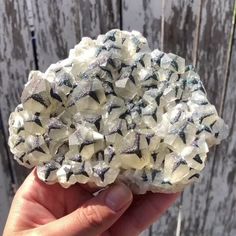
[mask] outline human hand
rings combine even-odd
[[[32,235],[52,236],[71,235],[95,236],[96,235],[115,235],[129,236],[137,235],[159,218],[176,199],[179,194],[160,194],[148,193],[144,195],[133,196],[130,190],[123,184],[116,184],[99,193],[97,196],[93,196],[93,191],[83,185],[76,184],[67,189],[62,188],[59,184],[47,185],[39,180],[34,169],[16,193],[10,211],[3,235],[5,236]]]

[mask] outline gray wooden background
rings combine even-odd
[[[230,134],[227,140],[210,152],[208,164],[199,183],[187,188],[182,196],[172,208],[155,224],[143,234],[169,236],[173,235],[196,236],[236,236],[236,118],[236,48],[235,19],[235,0],[0,0],[0,150],[0,235],[3,228],[13,194],[26,176],[27,171],[14,162],[7,146],[8,132],[8,118],[9,114],[19,102],[21,92],[29,71],[36,68],[43,71],[52,63],[66,57],[70,48],[74,46],[84,36],[94,37],[113,28],[119,28],[127,30],[137,29],[147,37],[151,47],[173,52],[186,58],[188,63],[193,63],[197,68],[206,87],[211,102],[215,104],[218,110],[230,127]]]

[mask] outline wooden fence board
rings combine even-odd
[[[137,30],[141,32],[147,38],[149,45],[152,49],[157,48],[161,48],[161,27],[162,5],[162,0],[155,1],[157,0],[148,0],[144,1],[140,0],[123,0],[122,7],[122,14],[123,30]]]
[[[163,36],[164,42],[164,51],[171,51],[186,58],[187,63],[197,63],[197,67],[207,89],[209,95],[212,102],[216,104],[219,111],[221,96],[221,91],[224,85],[224,76],[226,72],[226,61],[233,9],[233,1],[219,2],[221,1],[182,1],[166,0],[164,7],[164,35],[160,35],[160,40]],[[211,207],[211,214],[206,215],[208,207],[206,200],[209,196],[216,195],[216,189],[212,190],[208,197],[206,193],[211,182],[218,182],[219,178],[213,176],[212,180],[213,156],[213,150],[209,156],[210,160],[204,172],[204,175],[200,183],[186,189],[183,198],[183,208],[182,212],[183,218],[181,235],[215,235],[207,232],[219,233],[224,231],[224,226],[214,227],[213,221],[215,212]],[[146,3],[151,11],[161,16],[161,7],[155,8],[151,1],[135,1],[135,5],[132,1],[125,1],[123,17],[123,21],[124,29],[130,29],[134,28],[139,30],[151,38],[152,31],[144,22],[145,8],[142,6]],[[172,235],[175,233],[177,214],[176,204],[175,210],[171,209],[157,224],[152,227],[152,231],[145,234],[162,235]],[[149,11],[148,16],[148,22],[152,22],[154,16]],[[222,197],[215,201],[214,207],[219,204],[222,204]],[[222,214],[216,219],[222,223]],[[168,226],[168,220],[172,219],[172,225]],[[216,166],[221,166],[221,172],[224,164],[220,163]],[[148,32],[144,32],[142,26],[145,27]],[[204,225],[203,221],[204,217],[206,220]],[[127,23],[125,16],[127,14]],[[210,221],[211,225],[206,223]],[[223,149],[220,146],[219,150]],[[131,19],[128,17],[132,15]]]
[[[224,163],[222,159],[222,153],[226,153],[225,148],[227,141],[224,141],[217,149],[216,153],[213,149],[208,156],[208,161],[199,183],[186,189],[183,196],[183,212],[182,235],[211,235],[215,236],[222,235],[235,235],[233,234],[225,234],[226,227],[224,223],[225,218],[232,213],[225,211],[221,215],[217,209],[223,209],[222,206],[228,204],[230,205],[233,202],[225,203],[225,198],[228,192],[227,175],[231,169],[229,167],[230,159]],[[222,94],[227,66],[227,53],[229,45],[232,22],[234,1],[229,0],[224,2],[220,1],[202,1],[202,10],[198,50],[197,51],[197,68],[206,88],[211,102],[216,105],[219,112]],[[236,130],[232,130],[235,136]],[[226,94],[230,94],[229,90]]]
[[[217,162],[214,169],[216,176],[212,181],[211,189],[212,195],[212,201],[210,202],[208,214],[206,218],[206,227],[213,222],[217,225],[224,226],[216,229],[212,227],[209,232],[213,235],[229,235],[231,236],[236,235],[236,192],[235,188],[236,184],[236,120],[236,80],[235,76],[236,70],[236,34],[234,33],[231,61],[230,65],[229,78],[226,97],[223,108],[223,116],[228,125],[230,130],[228,140],[216,149],[216,154]],[[234,32],[236,32],[236,25],[234,25]],[[212,214],[213,212],[217,212],[217,214]]]
[[[61,59],[66,58],[68,55],[69,49],[74,47],[81,39],[84,36],[96,37],[99,33],[104,33],[112,28],[119,28],[120,24],[119,9],[120,0],[98,0],[100,1],[92,0],[72,0],[66,1],[60,0],[56,1],[38,0],[33,0],[32,3],[35,29],[37,44],[38,64],[40,70],[44,70],[51,64],[56,62]]]
[[[15,107],[19,102],[23,86],[27,80],[29,70],[34,68],[34,63],[32,51],[31,38],[27,23],[27,10],[26,1],[12,1],[0,0],[0,6],[1,4],[0,13],[1,24],[0,31],[0,60],[0,93],[1,115],[1,124],[2,134],[4,138],[4,147],[9,155],[8,148],[6,144],[8,139],[8,121],[9,115],[15,108]],[[26,174],[25,168],[21,167],[10,158],[11,162],[14,180],[17,186],[22,180]],[[5,161],[4,168],[8,169],[7,163],[8,157],[2,157]]]
[[[167,35],[163,34],[162,29],[163,31],[162,18],[164,13],[165,17],[164,30],[168,22],[167,31],[171,26],[171,21],[176,21],[175,16],[173,17],[171,8],[173,7],[170,1],[163,1],[147,0],[149,1],[123,0],[123,9],[122,13],[123,17],[122,21],[124,30],[137,30],[141,32],[147,39],[149,44],[152,49],[157,48],[161,49],[164,45],[164,48],[174,52],[176,48],[170,46],[173,42],[176,45],[178,43],[170,40],[167,45],[167,41],[172,38],[171,34]],[[177,224],[177,220],[178,210],[179,201],[177,201],[159,221],[147,230],[143,232],[142,236],[147,235],[160,235],[165,236],[173,235],[176,229]],[[163,46],[162,44],[163,37],[165,39]],[[166,16],[166,11],[168,13]],[[174,5],[178,5],[177,3]],[[172,20],[170,19],[172,16]],[[173,24],[172,29],[173,31]]]
[[[195,51],[195,45],[197,42],[198,37],[199,15],[201,5],[199,0],[165,0],[164,11],[164,37],[163,35],[164,43],[164,52],[171,52],[176,54],[186,59],[186,64],[193,64],[195,56],[196,58]]]
[[[161,36],[163,39],[163,50],[166,52],[171,52],[181,56],[186,59],[186,64],[192,64],[195,60],[196,55],[196,51],[195,47],[197,42],[198,34],[199,20],[199,9],[201,6],[199,0],[192,1],[180,0],[165,0],[162,7],[164,11],[163,18],[164,18],[163,31],[163,35]],[[161,221],[156,223],[152,228],[152,235],[174,235],[177,229],[178,220],[178,216],[179,210],[182,204],[182,197],[176,203],[169,213],[164,216]],[[155,7],[151,9],[155,11]],[[165,221],[162,223],[164,217]]]
[[[0,0],[0,59],[0,144],[1,148],[0,161],[0,189],[0,235],[3,227],[3,222],[5,222],[7,213],[12,195],[12,186],[18,187],[24,178],[27,172],[25,168],[19,166],[13,159],[10,153],[7,145],[8,135],[8,121],[9,113],[14,110],[15,106],[19,103],[19,99],[22,91],[23,85],[27,80],[29,70],[33,69],[34,63],[31,44],[31,38],[28,26],[27,17],[27,6],[25,0],[18,0],[12,1],[4,0]]]
[[[227,0],[223,1],[219,0],[209,1],[202,1],[202,10],[199,41],[198,49],[197,54],[197,67],[206,88],[211,102],[216,105],[218,112],[220,107],[221,93],[223,89],[223,84],[222,80],[224,79],[226,65],[226,61],[229,38],[230,35],[232,18],[234,5],[234,0]]]
[[[3,230],[3,227],[5,223],[7,217],[8,211],[10,204],[10,200],[9,195],[11,195],[11,185],[12,183],[10,174],[8,170],[8,163],[4,161],[3,161],[7,156],[6,150],[5,150],[4,146],[5,146],[4,142],[5,142],[4,138],[2,134],[2,129],[0,132],[0,147],[2,147],[4,148],[1,148],[0,157],[0,236]]]
[[[37,0],[32,0],[32,6],[33,16],[37,50],[37,57],[39,69],[43,71],[51,64],[56,62],[60,59],[66,58],[68,54],[69,49],[73,46],[80,37],[79,22],[79,13],[75,1],[65,1],[61,0],[57,1]]]

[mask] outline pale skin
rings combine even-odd
[[[47,185],[39,180],[34,169],[21,186],[14,197],[13,201],[3,235],[6,236],[32,235],[51,236],[81,236],[93,236],[98,235],[107,236],[109,235],[116,236],[120,235],[125,236],[133,236],[138,235],[160,217],[169,207],[175,201],[179,194],[172,194],[148,193],[144,195],[133,195],[129,189],[123,184],[114,184],[105,190],[100,192],[97,196],[93,196],[93,190],[86,186],[77,184],[67,189],[62,188],[59,184]]]

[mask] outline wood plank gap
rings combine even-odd
[[[120,30],[123,30],[123,0],[120,0],[120,4],[119,8],[120,12],[119,11],[120,17]]]
[[[204,211],[203,217],[204,217],[202,228],[202,232],[204,232],[204,230],[206,222],[206,218],[208,214],[209,208],[209,206],[208,208],[211,198],[210,200],[210,195],[212,188],[212,180],[214,175],[214,171],[216,163],[216,157],[215,159],[217,146],[214,146],[213,149],[213,156],[212,154],[213,161],[211,170],[209,179],[207,191],[206,196],[206,207]]]
[[[231,33],[230,31],[229,43],[227,52],[226,65],[225,73],[223,85],[223,89],[220,106],[219,113],[220,117],[221,116],[223,115],[225,99],[226,97],[227,86],[228,88],[229,75],[231,60],[232,55],[233,41],[233,37],[234,39],[236,24],[235,26],[236,20],[236,0],[234,2],[234,8],[232,20]]]
[[[34,64],[35,70],[39,70],[38,62],[37,49],[37,43],[35,35],[35,31],[31,31],[31,37],[33,38],[31,38],[33,53],[34,60]]]
[[[148,230],[148,236],[153,236],[152,230],[153,226],[154,225],[151,225]]]
[[[161,15],[161,51],[165,50],[164,49],[164,33],[165,17],[165,0],[162,0],[162,4]]]
[[[31,34],[31,39],[32,49],[34,61],[34,66],[35,70],[39,70],[38,61],[37,47],[37,43],[35,33],[35,27],[33,15],[33,10],[31,0],[27,0],[28,16],[28,21],[29,27]]]
[[[192,57],[193,62],[192,62],[194,67],[196,67],[196,65],[198,57],[197,55],[198,55],[197,51],[198,49],[200,37],[200,29],[201,23],[202,7],[202,0],[199,0],[199,7],[197,17],[197,19],[196,34],[193,46],[193,50]]]
[[[16,177],[13,171],[13,169],[10,158],[8,158],[7,161],[8,171],[10,174],[11,186],[12,194],[14,194],[16,190],[15,188],[16,184]],[[7,156],[10,157],[9,149],[8,147],[7,140],[7,136],[5,132],[5,129],[3,127],[3,122],[1,110],[0,111],[0,129],[2,132],[3,140],[3,144],[5,148]],[[10,198],[13,196],[9,196]]]
[[[176,232],[176,236],[180,236],[181,234],[181,229],[182,217],[182,213],[183,197],[183,193],[182,191],[179,204],[178,209],[179,207],[178,212],[177,223]]]

